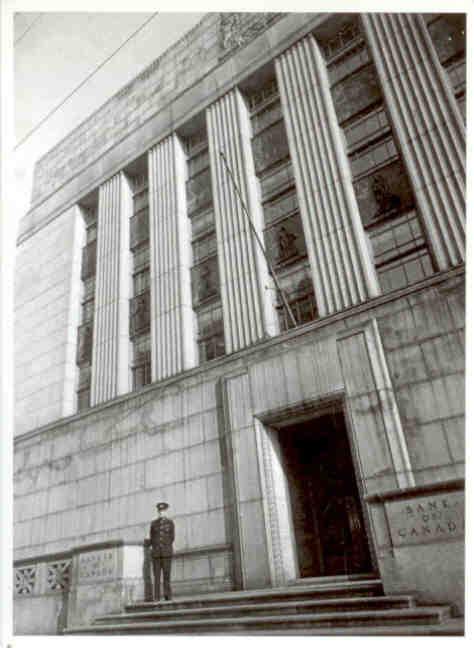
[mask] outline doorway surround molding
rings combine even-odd
[[[342,406],[354,459],[356,474],[360,477],[360,499],[368,495],[414,486],[414,479],[397,403],[376,320],[371,318],[350,329],[339,327],[332,334],[312,336],[305,344],[288,345],[283,353],[266,353],[254,362],[222,379],[223,418],[222,433],[226,440],[225,451],[232,470],[232,488],[226,496],[233,511],[232,531],[234,552],[239,574],[237,586],[247,589],[283,586],[298,577],[298,566],[287,483],[276,433],[277,427],[305,420]],[[375,544],[375,523],[370,510],[367,530]]]
[[[287,406],[254,414],[257,450],[271,581],[273,587],[282,586],[299,577],[299,573],[289,495],[277,433],[278,429],[335,411],[343,412],[356,470],[361,479],[361,498],[375,492],[408,488],[415,485],[412,469],[396,400],[376,320],[371,319],[354,328],[336,335],[337,359],[342,377],[343,387]],[[369,543],[376,547],[372,520],[369,512],[368,531],[372,536]]]

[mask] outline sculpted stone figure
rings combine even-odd
[[[296,237],[293,233],[289,231],[283,226],[279,229],[278,238],[279,258],[282,262],[298,254],[298,251],[295,243]]]
[[[150,533],[151,555],[153,567],[154,593],[154,600],[160,600],[160,586],[161,572],[163,572],[163,576],[164,596],[165,600],[171,600],[172,595],[171,591],[170,580],[171,567],[175,534],[174,522],[162,513],[169,508],[169,504],[165,502],[159,502],[156,507],[157,509],[157,518],[151,522]]]
[[[400,209],[400,197],[392,193],[386,179],[380,175],[375,175],[372,180],[372,191],[379,210],[376,215],[377,216],[394,209]]]

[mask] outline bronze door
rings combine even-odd
[[[316,418],[302,424],[282,429],[279,434],[289,486],[300,574],[301,577],[331,576],[372,571],[372,567],[359,496],[344,420],[342,412]]]

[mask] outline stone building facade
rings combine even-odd
[[[16,270],[15,617],[17,633],[55,632],[149,595],[145,540],[157,500],[169,501],[176,529],[173,581],[175,594],[275,587],[300,579],[379,574],[386,593],[417,592],[422,601],[450,602],[463,612],[465,169],[465,16],[450,14],[211,14],[37,162],[31,208],[21,222]],[[254,233],[262,240],[279,285],[273,280]]]

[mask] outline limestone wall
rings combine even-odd
[[[14,326],[15,348],[15,433],[20,434],[72,413],[75,409],[74,397],[76,334],[79,314],[80,298],[79,290],[80,280],[82,221],[73,207],[42,229],[34,239],[28,239],[18,248],[16,261],[15,288],[16,297]]]
[[[308,326],[227,357],[147,389],[17,440],[15,456],[15,557],[19,559],[71,549],[78,545],[117,539],[133,543],[146,537],[156,501],[170,501],[176,525],[176,551],[182,554],[183,587],[211,588],[213,568],[207,556],[201,561],[194,552],[228,545],[232,552],[232,560],[222,558],[226,586],[265,587],[295,575],[295,563],[288,552],[289,516],[278,459],[268,433],[274,420],[312,408],[329,398],[345,403],[348,432],[352,440],[363,495],[455,480],[463,476],[463,371],[464,279],[460,270],[427,281],[427,286],[380,298],[351,311]]]
[[[52,428],[19,444],[16,453],[15,489],[17,497],[15,508],[16,528],[15,535],[16,557],[21,558],[28,556],[67,550],[79,544],[87,544],[108,539],[141,540],[148,534],[150,520],[155,516],[155,502],[163,500],[172,503],[172,516],[176,523],[176,551],[204,545],[223,544],[226,540],[221,461],[218,434],[215,385],[200,378],[181,389],[173,388],[152,391]]]
[[[423,484],[464,477],[464,437],[465,386],[464,381],[465,347],[464,338],[465,318],[464,285],[462,279],[455,279],[447,283],[418,292],[398,301],[394,307],[379,310],[378,322],[389,368],[396,391],[398,405],[416,483]]]

